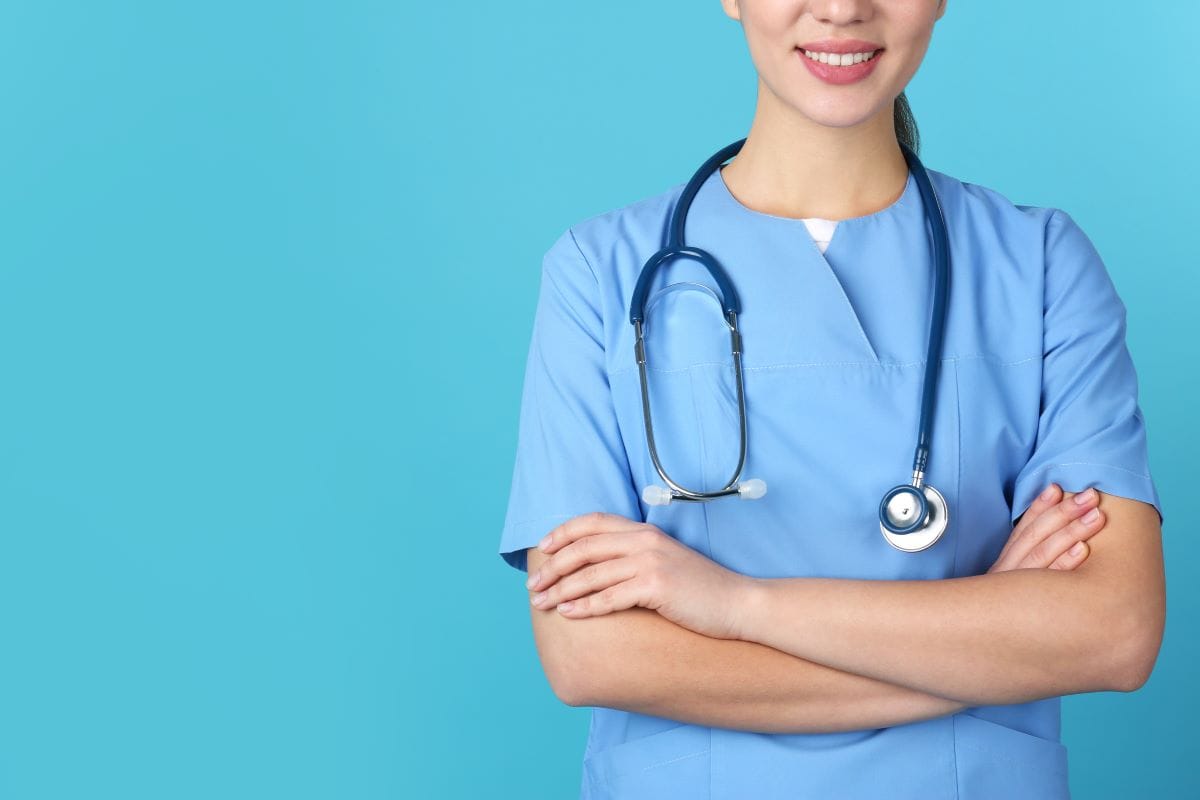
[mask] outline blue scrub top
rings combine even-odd
[[[1161,506],[1150,471],[1135,370],[1126,346],[1126,310],[1093,244],[1067,212],[1015,204],[995,191],[928,170],[949,226],[952,262],[948,313],[926,478],[948,500],[950,525],[936,545],[915,554],[897,551],[881,537],[877,508],[886,490],[911,478],[932,303],[933,268],[921,197],[911,172],[901,198],[879,212],[840,221],[823,256],[800,221],[751,210],[731,195],[719,170],[701,186],[687,220],[685,240],[708,250],[726,267],[740,295],[749,437],[743,478],[763,478],[769,490],[763,499],[645,506],[641,488],[660,481],[648,457],[628,307],[643,262],[662,245],[671,212],[685,184],[570,227],[546,253],[526,370],[511,493],[499,549],[507,563],[526,570],[525,550],[565,519],[597,509],[648,522],[736,572],[762,577],[804,576],[865,579],[940,579],[984,573],[997,558],[1016,520],[1050,481],[1073,493],[1089,488]],[[886,728],[817,734],[767,734],[701,726],[609,708],[595,708],[583,761],[583,798],[988,798],[1067,798],[1067,751],[1060,741],[1060,697],[1025,703],[972,707],[954,715]],[[671,477],[691,488],[719,489],[736,466],[738,438],[735,383],[714,283],[698,262],[676,259],[658,271],[646,317],[651,405],[660,458]]]

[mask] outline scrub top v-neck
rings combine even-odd
[[[526,569],[525,549],[569,517],[599,509],[650,523],[726,567],[750,576],[881,579],[939,579],[984,573],[994,563],[1016,520],[1045,485],[1054,481],[1072,493],[1088,487],[1161,506],[1150,471],[1134,368],[1126,346],[1124,307],[1097,252],[1072,217],[1058,209],[1016,205],[995,191],[929,170],[950,230],[951,280],[926,479],[940,490],[950,506],[950,526],[935,546],[915,554],[896,550],[881,536],[876,508],[885,490],[911,477],[933,290],[929,233],[915,179],[910,173],[898,200],[876,213],[840,220],[823,255],[801,220],[764,214],[739,203],[716,170],[702,185],[687,217],[685,240],[712,253],[726,268],[740,295],[748,437],[744,477],[765,479],[769,492],[761,499],[645,506],[641,487],[659,482],[647,450],[628,306],[642,263],[657,250],[683,185],[573,225],[546,252],[524,381],[516,455],[499,553],[514,567]],[[1018,704],[973,707],[954,715],[884,728],[831,733],[768,734],[711,727],[602,707],[594,707],[583,764],[581,797],[838,798],[1067,798],[1067,751],[1060,741],[1060,697]],[[663,266],[651,287],[646,326],[651,404],[660,456],[668,473],[685,485],[707,490],[722,486],[736,464],[738,439],[735,386],[716,288],[700,264],[680,259]]]
[[[834,232],[838,221],[824,218],[804,218],[803,221],[805,225],[821,253],[825,252]]]

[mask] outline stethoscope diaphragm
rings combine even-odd
[[[886,541],[897,549],[906,552],[918,552],[931,546],[940,539],[948,526],[949,516],[948,506],[944,497],[937,489],[927,483],[919,488],[911,485],[902,485],[895,487],[886,494],[880,504],[880,529]]]

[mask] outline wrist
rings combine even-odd
[[[771,593],[771,579],[743,576],[744,580],[741,589],[741,594],[735,605],[736,613],[736,623],[735,628],[736,638],[746,641],[759,642],[759,632],[768,615],[767,610]]]

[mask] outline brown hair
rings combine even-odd
[[[897,97],[894,103],[894,125],[897,139],[914,153],[919,154],[919,134],[916,121],[903,91]]]

